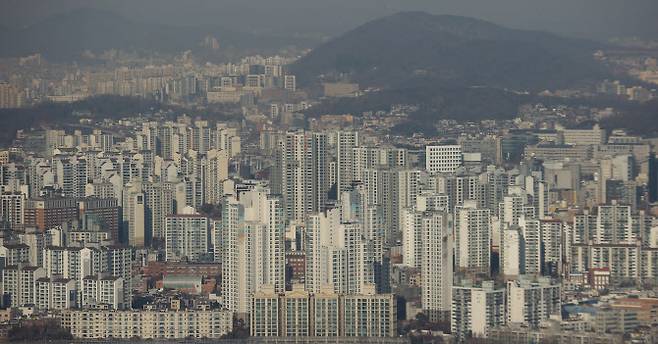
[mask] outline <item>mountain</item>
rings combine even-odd
[[[599,48],[599,44],[591,41],[567,38],[541,32],[509,29],[485,21],[464,17],[444,15],[433,15],[422,12],[403,12],[369,22],[316,48],[291,66],[291,71],[297,75],[301,85],[316,84],[321,76],[326,80],[347,78],[364,86],[391,89],[417,84],[444,86],[457,85],[461,87],[482,86],[519,90],[538,91],[572,86],[579,83],[603,78],[608,75],[606,69],[594,60],[592,54]]]
[[[121,49],[143,51],[154,51],[168,53],[198,48],[201,40],[208,35],[216,36],[222,49],[253,50],[261,50],[276,49],[295,42],[275,37],[260,36],[229,30],[219,26],[178,26],[136,22],[128,20],[112,12],[87,8],[56,15],[24,28],[0,30],[0,57],[14,57],[40,52],[47,58],[55,60],[69,60],[77,57],[85,50],[97,52],[113,49]]]

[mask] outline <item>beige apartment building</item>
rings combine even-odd
[[[75,339],[92,339],[115,338],[127,339],[136,337],[144,339],[181,339],[190,337],[195,338],[218,338],[232,331],[232,312],[224,310],[204,310],[185,310],[181,311],[167,310],[128,310],[124,311],[110,310],[66,310],[61,313],[61,322],[63,327],[69,329]]]

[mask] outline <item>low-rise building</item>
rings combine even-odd
[[[396,301],[393,294],[374,294],[374,286],[361,295],[342,295],[334,293],[332,288],[323,289],[318,293],[312,294],[305,291],[302,286],[295,285],[292,291],[281,293],[275,293],[273,288],[264,287],[253,296],[251,307],[251,335],[258,337],[270,337],[274,336],[291,337],[304,337],[308,336],[333,337],[392,337],[397,335],[396,325],[397,321]]]
[[[102,339],[107,338],[128,339],[132,338],[155,339],[209,338],[216,339],[232,331],[232,313],[225,310],[216,310],[205,309],[201,310],[185,310],[181,311],[163,310],[136,310],[132,311],[104,310],[65,310],[60,314],[62,327],[69,329],[73,337],[77,339]]]

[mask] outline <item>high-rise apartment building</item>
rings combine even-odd
[[[165,259],[168,261],[175,261],[186,260],[192,262],[196,262],[205,258],[209,251],[209,218],[194,213],[190,210],[188,214],[183,214],[171,215],[166,218],[165,225]]]
[[[277,293],[285,290],[285,259],[283,206],[280,198],[270,195],[269,189],[258,185],[255,189],[238,194],[239,199],[234,196],[227,198],[222,205],[222,220],[218,232],[219,238],[215,240],[215,245],[220,244],[222,249],[215,248],[216,257],[222,260],[222,288],[224,295],[226,308],[240,314],[248,314],[251,295],[264,285],[272,285]]]
[[[228,152],[225,150],[212,149],[212,150],[207,151],[205,161],[205,175],[205,193],[204,191],[205,198],[204,203],[211,204],[217,204],[220,202],[223,195],[222,182],[228,178],[228,167],[229,159]]]
[[[76,284],[74,280],[62,278],[57,278],[53,279],[44,277],[36,280],[35,287],[35,308],[42,310],[59,310],[70,309],[77,306],[75,296],[77,295]]]
[[[0,219],[4,222],[6,222],[13,228],[24,225],[25,219],[26,196],[20,192],[5,192],[0,195]]]
[[[373,284],[362,294],[337,294],[330,289],[324,289],[317,293],[310,293],[298,287],[284,293],[275,293],[271,287],[264,288],[254,295],[251,306],[251,335],[257,337],[305,337],[309,336],[330,337],[393,337],[397,335],[396,318],[397,311],[395,297],[391,294],[375,294]]]
[[[355,148],[359,146],[359,136],[358,132],[344,131],[338,131],[336,134],[337,160],[338,165],[336,178],[337,184],[337,193],[339,198],[343,191],[350,189],[354,180],[358,180],[354,172],[355,164]]]
[[[35,304],[36,286],[36,281],[41,278],[46,277],[46,273],[43,268],[34,266],[25,266],[16,265],[12,266],[6,266],[2,271],[2,281],[3,293],[9,297],[9,304],[12,307],[18,307]]]
[[[512,280],[507,282],[507,301],[508,323],[516,323],[525,324],[532,327],[538,327],[540,322],[554,316],[560,317],[561,313],[561,289],[560,284],[554,282],[549,279],[544,277],[534,280],[525,276],[520,276],[519,280]]]
[[[340,208],[334,208],[322,213],[310,215],[307,222],[306,247],[306,271],[305,275],[306,289],[312,292],[318,292],[326,286],[331,286],[336,293],[360,293],[366,285],[374,284],[374,269],[375,259],[373,249],[373,242],[364,237],[361,223],[355,222],[342,222]]]
[[[522,264],[523,262],[522,258],[523,240],[521,232],[518,227],[513,227],[502,230],[500,248],[500,253],[501,257],[500,262],[501,273],[506,276],[512,277],[520,275],[522,271]]]
[[[434,211],[423,215],[421,222],[422,243],[423,245],[421,274],[423,281],[421,295],[421,303],[423,311],[427,313],[431,320],[448,319],[451,307],[451,294],[453,282],[453,247],[452,224],[448,214],[444,212]]]
[[[150,241],[146,229],[146,212],[145,195],[142,191],[139,185],[135,185],[129,184],[123,194],[123,202],[122,213],[123,217],[122,234],[122,241],[133,247],[143,247]]]
[[[324,209],[328,195],[330,178],[329,173],[329,154],[327,142],[327,134],[304,132],[288,132],[282,141],[277,153],[276,162],[276,175],[280,176],[280,180],[275,180],[274,190],[280,189],[285,207],[285,214],[289,220],[303,223],[307,215]]]
[[[0,82],[0,109],[17,108],[22,107],[24,103],[23,94],[17,87],[11,84],[4,82]]]
[[[466,201],[463,206],[458,206],[455,210],[454,222],[455,224],[455,257],[456,267],[460,270],[475,272],[490,273],[491,249],[492,232],[491,227],[491,215],[489,209],[478,207],[477,203],[473,201]]]
[[[88,164],[86,158],[75,156],[64,156],[55,156],[52,161],[56,184],[62,191],[63,196],[73,198],[85,197],[85,188],[88,182]]]
[[[417,268],[421,268],[423,259],[423,236],[421,222],[423,213],[412,209],[406,209],[402,212],[401,221],[402,240],[403,260],[404,265]]]
[[[124,282],[122,278],[113,276],[102,277],[97,275],[91,275],[83,278],[79,296],[79,306],[82,308],[100,308],[105,307],[114,310],[129,308],[125,303],[126,298],[124,294]]]
[[[465,281],[458,285],[452,287],[451,331],[458,341],[462,341],[469,337],[487,337],[490,329],[506,325],[506,304],[505,302],[506,292],[505,288],[495,288],[494,281],[484,281],[478,286],[469,281]]]
[[[112,238],[115,242],[119,242],[120,234],[120,218],[119,220],[120,210],[117,198],[100,198],[92,197],[78,200],[78,215],[80,219],[89,218],[93,218],[95,222],[99,224],[103,230],[110,232]]]
[[[296,79],[295,75],[285,75],[284,78],[284,89],[294,92],[296,91]]]

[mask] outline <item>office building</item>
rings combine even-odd
[[[73,221],[78,219],[78,205],[74,198],[43,198],[41,199],[28,199],[25,211],[25,225],[35,227],[42,232],[61,225],[66,222]]]
[[[426,146],[425,150],[426,152],[425,159],[425,169],[431,173],[454,173],[462,164],[462,153],[460,145],[438,145],[436,146]]]

